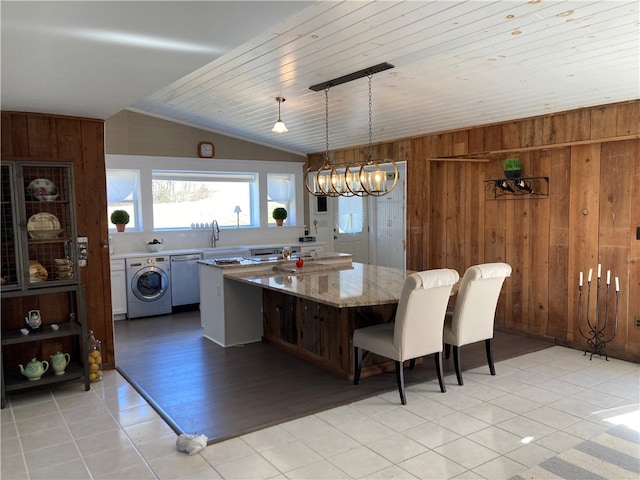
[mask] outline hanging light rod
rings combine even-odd
[[[387,62],[385,62],[350,74],[318,84],[308,87],[315,92],[320,91],[345,83],[375,74],[395,67],[393,65]]]

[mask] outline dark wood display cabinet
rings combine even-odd
[[[86,313],[84,289],[79,280],[79,254],[77,241],[72,163],[62,162],[22,162],[3,159],[1,170],[0,215],[0,274],[2,299],[0,372],[2,377],[2,408],[6,402],[6,393],[73,380],[83,379],[86,391],[90,388],[88,371]],[[58,352],[69,353],[70,361],[63,373],[56,374],[51,367],[37,380],[30,380],[20,372],[19,365],[26,366],[33,359],[51,363],[51,356]],[[33,311],[38,311],[41,325],[27,326],[26,317]]]

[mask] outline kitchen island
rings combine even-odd
[[[325,253],[312,259],[306,259],[302,268],[297,268],[294,262],[281,260],[256,263],[238,259],[238,263],[219,265],[212,261],[200,261],[201,285],[201,316],[205,337],[223,346],[229,346],[265,340],[341,375],[353,378],[352,334],[354,329],[392,320],[407,271],[352,262],[351,255],[330,253]],[[363,370],[363,375],[375,373],[388,368],[388,364],[372,357]]]

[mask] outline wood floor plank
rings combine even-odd
[[[259,342],[238,347],[223,348],[203,338],[198,310],[168,315],[115,322],[116,367],[149,402],[177,433],[203,433],[213,443],[246,433],[396,389],[395,373],[391,372],[365,378],[356,387],[348,380],[309,363],[265,342]],[[495,362],[548,347],[552,344],[538,340],[496,331],[493,350]],[[484,341],[461,348],[463,370],[486,364]],[[412,370],[405,369],[406,386],[436,379],[434,363],[430,358]],[[444,361],[445,376],[453,374],[453,361]]]

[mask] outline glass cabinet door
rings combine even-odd
[[[2,260],[3,291],[24,288],[36,288],[61,284],[77,283],[78,277],[77,246],[71,164],[50,162],[44,163],[3,161],[2,170]]]
[[[15,177],[14,165],[10,163],[4,162],[0,165],[1,170],[0,182],[1,186],[0,197],[0,281],[2,290],[18,289],[22,287],[22,280],[24,277],[20,260],[21,256],[19,249],[19,231],[17,210],[14,179]]]

